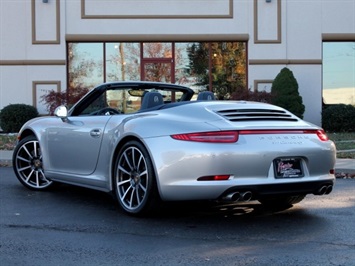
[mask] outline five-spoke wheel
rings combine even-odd
[[[152,163],[148,153],[144,146],[139,141],[130,141],[125,144],[120,151],[116,161],[114,179],[117,198],[120,204],[125,211],[131,214],[142,214],[151,210],[157,197],[157,188]]]
[[[26,187],[32,189],[38,190],[42,190],[50,187],[53,183],[52,181],[47,179],[43,171],[42,155],[39,143],[37,139],[33,136],[28,136],[20,141],[16,147],[13,154],[13,168],[16,175],[20,182]]]

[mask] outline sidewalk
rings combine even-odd
[[[336,177],[339,178],[355,178],[355,159],[338,159],[337,158],[335,167]]]
[[[4,150],[0,150],[0,167],[3,166],[11,166],[12,164],[12,157],[13,151]]]
[[[336,162],[335,168],[336,172],[336,176],[342,178],[350,177],[355,178],[355,159],[337,159]],[[12,164],[12,157],[13,151],[0,150],[0,166],[11,166]]]

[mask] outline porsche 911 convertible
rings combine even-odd
[[[210,91],[201,92],[196,96],[193,89],[179,85],[149,82],[115,82],[100,85],[89,92],[69,110],[62,105],[57,108],[54,116],[36,118],[26,123],[19,132],[17,145],[13,154],[13,167],[19,181],[28,189],[45,190],[57,183],[65,183],[113,193],[123,209],[130,214],[139,215],[151,212],[163,201],[207,200],[232,202],[256,200],[265,205],[282,206],[295,204],[304,199],[307,194],[322,195],[331,193],[335,181],[334,170],[337,149],[321,128],[302,120],[286,110],[270,104],[244,101],[218,101]]]

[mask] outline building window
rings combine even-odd
[[[101,83],[104,82],[104,77],[103,50],[103,43],[68,43],[68,88],[92,88]]]
[[[355,105],[355,42],[323,42],[323,99],[325,104],[337,104],[339,103]]]
[[[105,43],[105,64],[106,68],[105,82],[131,80],[140,80],[140,43]]]
[[[146,42],[142,43],[134,42],[127,42],[117,43],[113,42],[91,43],[77,43],[69,42],[68,47],[68,87],[74,89],[80,87],[91,89],[102,82],[121,81],[137,81],[142,80],[157,81],[180,84],[193,88],[197,91],[204,90],[211,90],[221,99],[228,99],[236,89],[246,88],[246,42]]]

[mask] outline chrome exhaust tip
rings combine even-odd
[[[252,193],[249,191],[247,191],[241,194],[241,196],[242,200],[247,202],[251,200],[252,196]]]
[[[326,191],[325,194],[327,195],[331,193],[333,188],[333,187],[334,186],[330,185],[326,187]]]
[[[238,192],[233,192],[231,193],[230,193],[223,198],[225,200],[235,202],[239,200],[240,198],[240,193]]]
[[[323,186],[319,189],[318,190],[316,194],[317,195],[322,195],[326,194],[327,190],[327,186]]]

